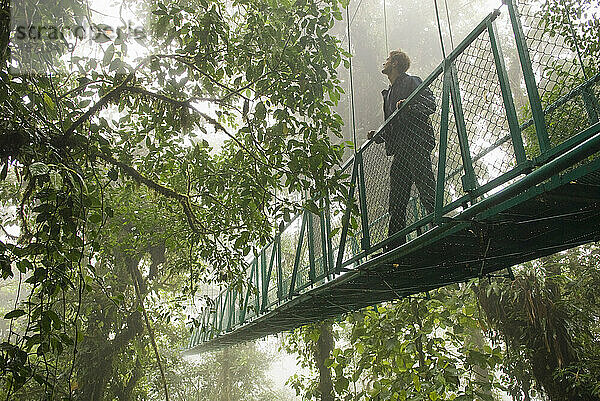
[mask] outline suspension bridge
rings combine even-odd
[[[187,353],[209,350],[273,334],[372,305],[507,269],[514,265],[600,239],[600,87],[599,58],[582,55],[575,32],[568,46],[540,27],[539,14],[531,0],[506,0],[501,8],[492,12],[460,43],[444,59],[392,116],[380,127],[375,138],[364,143],[343,166],[349,183],[348,203],[336,204],[322,200],[319,213],[307,210],[295,217],[249,265],[247,280],[253,285],[242,290],[232,286],[224,290],[204,308],[189,341]],[[433,212],[425,210],[414,187],[411,191],[403,230],[387,235],[390,222],[390,158],[377,138],[402,130],[416,134],[430,124],[435,129],[436,145],[432,153],[435,199]],[[522,76],[520,86],[511,86],[496,22],[501,13],[505,14]],[[436,99],[435,111],[408,116],[428,90]],[[526,106],[516,109],[514,92],[522,91]]]

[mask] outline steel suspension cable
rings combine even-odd
[[[356,8],[350,21],[350,25],[352,25],[358,13],[358,11],[363,2],[363,0],[360,0]],[[341,41],[341,43],[343,43],[349,38],[348,31],[345,36]],[[346,12],[348,15],[348,10],[349,4],[348,5],[346,8]]]
[[[383,7],[384,27],[385,44],[386,48],[386,55],[389,54],[388,38],[387,19],[386,4],[386,0],[383,0]]]
[[[434,4],[435,8],[436,16],[437,23],[439,35],[441,48],[442,53],[444,60],[446,57],[446,55],[442,32],[441,25],[437,0],[434,0]]]
[[[350,101],[351,109],[352,135],[354,145],[353,147],[355,156],[356,155],[357,149],[356,131],[355,120],[354,91],[353,86],[353,68],[352,64],[351,43],[351,33],[350,29],[351,23],[349,15],[349,8],[347,5],[346,10],[347,27],[348,47],[348,53],[350,54],[349,61],[349,71],[350,89],[351,103]]]
[[[452,49],[454,49],[454,45],[453,38],[452,29],[450,20],[448,4],[447,0],[444,0],[445,6],[446,15],[448,24],[449,33]]]
[[[584,63],[579,44],[579,41],[574,29],[569,13],[570,13],[570,8],[565,4],[564,0],[560,0],[563,7],[563,13],[567,20],[572,37],[573,41],[580,64],[583,74],[586,79],[589,78],[586,72]]]

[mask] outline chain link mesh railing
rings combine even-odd
[[[485,32],[478,37],[456,60],[456,65],[467,133],[468,143],[474,171],[478,185],[483,185],[504,173],[508,172],[516,163],[512,144],[509,140],[510,136],[509,127],[495,64],[489,35]]]
[[[586,31],[596,26],[596,33],[600,28],[600,2],[592,0],[517,0],[517,7],[530,56],[533,70],[545,115],[545,121],[551,146],[557,146],[589,125],[589,113],[594,109],[596,114],[600,113],[597,97],[587,95],[587,91],[583,91],[580,95],[564,99],[574,87],[590,79],[599,72],[598,66],[600,62],[600,46],[591,46],[586,41],[589,37]],[[525,142],[526,140],[536,152],[540,152],[533,137],[536,133],[533,127],[523,132]]]

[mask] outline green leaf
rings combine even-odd
[[[17,309],[7,313],[4,317],[4,319],[12,319],[17,318],[26,314],[27,313],[23,310],[21,309]]]
[[[263,102],[260,102],[256,105],[255,110],[255,118],[260,120],[264,120],[266,116],[266,108]]]
[[[97,32],[96,30],[93,34],[93,40],[98,43],[105,43],[111,41],[110,37],[106,35],[105,30],[105,29],[109,28],[111,28],[105,25],[98,25],[97,28]]]
[[[348,388],[349,384],[349,380],[346,377],[342,376],[341,377],[337,377],[335,381],[335,389],[338,394],[342,393],[344,391]]]
[[[63,183],[62,177],[58,172],[54,170],[50,172],[50,181],[52,185],[52,186],[55,190],[59,190],[62,187]]]
[[[103,59],[103,65],[106,66],[110,64],[113,58],[114,54],[114,45],[112,44],[110,45],[109,45],[104,54]]]
[[[43,312],[41,317],[40,324],[41,330],[44,332],[50,332],[51,330],[51,319],[48,315],[47,312]]]
[[[48,174],[50,170],[49,168],[45,163],[41,162],[34,162],[29,166],[29,170],[33,177],[34,176],[40,176]]]
[[[54,102],[50,96],[46,93],[44,93],[43,97],[44,103],[47,109],[50,118],[55,118],[56,116],[56,106]]]
[[[18,269],[21,273],[26,273],[27,270],[29,270],[33,269],[33,266],[30,261],[26,259],[23,259],[18,262],[17,263],[16,265]]]
[[[89,220],[93,223],[97,224],[101,222],[102,221],[102,217],[101,215],[97,213],[94,213],[89,216]]]
[[[116,181],[118,178],[118,170],[115,168],[114,168],[110,170],[107,175],[112,181]]]
[[[49,310],[45,312],[47,315],[52,321],[54,325],[55,329],[60,329],[62,325],[62,321],[58,315],[52,310]]]

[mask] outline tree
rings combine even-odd
[[[464,400],[493,399],[493,390],[503,387],[491,374],[503,358],[500,347],[493,348],[485,342],[477,339],[475,333],[480,333],[481,323],[470,284],[463,287],[453,286],[432,292],[429,299],[406,298],[390,304],[380,305],[349,314],[337,328],[340,339],[327,363],[333,373],[332,378],[337,400],[434,400],[457,399]],[[316,345],[316,330],[305,329],[296,332],[288,338],[288,350],[298,352],[301,363],[311,365],[306,349]],[[290,379],[293,386],[307,399],[314,399],[320,379],[313,377],[296,377]]]
[[[585,246],[574,250],[550,256],[527,264],[519,271],[514,281],[500,281],[478,287],[476,291],[480,303],[494,329],[507,345],[507,364],[504,370],[517,378],[515,385],[511,386],[511,393],[516,397],[523,395],[526,399],[530,399],[529,389],[535,384],[553,401],[570,399],[591,400],[600,400],[598,353],[600,346],[597,335],[599,310],[596,304],[594,293],[600,284],[597,268],[598,260],[598,250],[596,246]]]
[[[219,401],[239,400],[264,401],[270,400],[283,401],[289,399],[284,392],[275,389],[270,379],[266,374],[273,358],[272,353],[260,350],[256,343],[252,342],[204,354],[200,356],[199,360],[191,361],[177,361],[169,380],[173,381],[171,387],[177,389],[176,399],[189,401],[196,400]]]
[[[164,297],[167,291],[194,296],[198,280],[214,277],[219,281],[239,279],[248,252],[272,238],[274,222],[288,218],[302,207],[314,209],[314,203],[302,204],[280,194],[308,193],[313,199],[325,195],[340,200],[344,191],[341,173],[334,168],[341,162],[342,148],[331,144],[328,136],[340,133],[342,121],[331,109],[340,91],[334,68],[343,60],[335,39],[326,32],[340,15],[338,1],[303,0],[274,7],[269,1],[256,0],[227,3],[202,0],[184,4],[176,1],[147,5],[156,44],[155,54],[133,63],[127,57],[127,44],[114,39],[101,44],[103,60],[87,57],[73,58],[67,66],[58,65],[58,56],[47,62],[53,74],[15,74],[10,68],[3,26],[0,78],[1,119],[0,178],[14,190],[3,198],[4,205],[17,211],[1,223],[20,227],[19,239],[1,239],[0,266],[4,278],[19,274],[26,282],[27,300],[5,316],[21,324],[1,346],[0,361],[4,391],[17,397],[32,389],[48,398],[63,396],[99,397],[99,393],[125,398],[145,390],[139,384],[143,369],[164,368],[153,327],[166,316],[154,299]],[[72,22],[88,13],[78,2],[60,3],[61,19]],[[212,148],[206,138],[220,134],[226,138],[220,148]],[[34,10],[49,18],[47,7]],[[5,1],[1,12],[9,13]],[[103,353],[101,346],[111,344]]]

